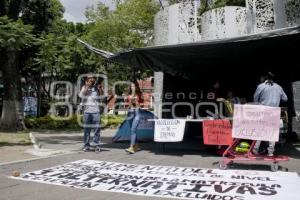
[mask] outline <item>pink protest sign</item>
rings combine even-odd
[[[281,109],[277,107],[271,107],[259,105],[235,105],[234,108],[233,125],[233,129],[232,133],[234,138],[247,139],[253,140],[272,141],[278,141],[279,139],[280,119],[280,115]]]

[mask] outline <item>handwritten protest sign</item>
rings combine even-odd
[[[24,174],[19,177],[10,177],[15,179],[70,187],[98,191],[104,191],[137,195],[144,197],[164,197],[167,199],[187,199],[194,200],[198,199],[209,200],[283,200],[281,199],[294,200],[299,199],[299,190],[300,180],[297,173],[285,172],[275,172],[240,170],[225,170],[200,168],[144,165],[89,160],[80,160],[73,162]]]
[[[255,140],[270,141],[279,141],[280,119],[280,114],[281,110],[277,107],[271,107],[259,105],[234,105],[233,129],[233,137],[236,138]]]
[[[204,144],[211,145],[231,145],[233,141],[232,136],[232,128],[231,124],[229,120],[205,120],[207,121],[203,121],[203,134]]]
[[[154,141],[157,142],[181,142],[183,139],[186,121],[185,119],[158,119],[156,120],[155,121],[155,126]]]

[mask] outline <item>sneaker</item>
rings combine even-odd
[[[141,149],[137,143],[135,146],[134,144],[134,148],[133,146],[135,152],[141,151]]]
[[[130,148],[125,149],[125,151],[131,154],[137,153],[136,152],[133,146],[128,147]]]
[[[87,152],[91,150],[90,147],[84,147],[82,150],[85,152]]]
[[[95,146],[95,152],[101,152],[101,147],[99,146]]]

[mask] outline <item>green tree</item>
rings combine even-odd
[[[20,73],[25,64],[28,59],[33,56],[37,46],[30,50],[22,48],[29,44],[33,44],[29,37],[31,31],[37,39],[41,33],[45,31],[49,31],[57,18],[61,18],[62,14],[63,8],[58,0],[37,0],[33,1],[25,0],[0,0],[0,17],[7,17],[8,21],[3,18],[2,19],[4,26],[7,26],[9,31],[1,35],[0,38],[2,40],[0,64],[3,75],[4,93],[4,99],[0,125],[0,129],[4,130],[13,131],[24,129],[22,100],[21,89]],[[9,45],[5,45],[3,41],[7,40],[5,36],[9,37],[8,41],[13,41]],[[25,25],[32,25],[31,29]]]
[[[96,7],[91,7],[87,9],[86,15],[89,21],[92,25],[89,29],[87,36],[83,37],[83,40],[86,40],[94,46],[98,48],[113,52],[117,52],[128,49],[148,46],[153,44],[153,38],[154,16],[159,10],[159,4],[151,0],[126,0],[122,1],[117,1],[116,9],[114,11],[110,11],[104,4],[100,4]],[[108,65],[104,65],[105,73],[108,73],[109,80],[113,81],[122,80],[131,80],[150,73],[146,73],[131,68],[133,67],[111,63]]]
[[[14,129],[18,130],[23,129],[24,124],[21,117],[23,113],[22,100],[22,93],[20,85],[21,85],[20,80],[21,81],[19,72],[18,53],[20,50],[25,49],[36,40],[32,32],[32,26],[24,25],[21,20],[13,21],[5,17],[0,17],[0,40],[1,58],[0,62],[1,68],[3,74],[4,92],[3,103],[2,116],[0,125],[1,129],[8,130]]]

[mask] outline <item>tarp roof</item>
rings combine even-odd
[[[288,73],[295,67],[294,63],[299,62],[300,48],[300,26],[296,27],[286,28],[262,33],[233,38],[205,41],[173,45],[159,46],[133,49],[113,55],[114,54],[107,54],[103,57],[115,62],[127,64],[137,68],[147,68],[168,73],[172,75],[184,77],[190,79],[194,79],[198,77],[199,73],[204,72],[236,72],[236,70],[242,70],[247,68],[263,70],[269,70],[276,71],[280,62],[289,78],[298,79],[294,73]],[[102,50],[93,51],[97,53]]]

